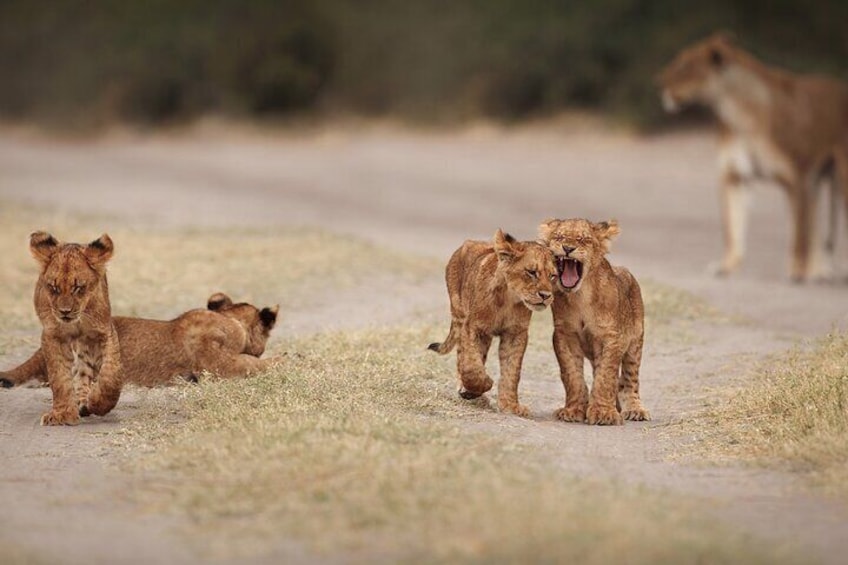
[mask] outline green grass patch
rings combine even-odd
[[[216,554],[275,550],[286,540],[304,544],[309,551],[391,561],[456,562],[560,562],[607,563],[622,559],[630,563],[773,563],[787,557],[704,519],[696,504],[662,497],[628,486],[576,479],[555,468],[535,449],[516,448],[511,441],[462,429],[462,418],[479,410],[454,396],[452,361],[423,350],[432,337],[433,327],[316,335],[291,344],[292,356],[284,367],[249,380],[215,382],[156,393],[161,404],[138,416],[124,433],[131,456],[125,464],[136,480],[139,502],[156,510],[187,515],[198,528],[216,532]],[[176,396],[187,419],[178,426],[149,416],[172,406]]]
[[[747,459],[770,465],[780,465],[809,475],[814,482],[827,491],[848,498],[848,334],[832,333],[809,348],[798,348],[780,356],[774,356],[755,371],[748,386],[738,390],[726,391],[726,399],[706,413],[707,423],[699,419],[699,428],[704,435],[703,449],[706,455]]]

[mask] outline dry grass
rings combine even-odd
[[[829,492],[848,497],[848,335],[834,332],[809,349],[797,349],[781,356],[774,357],[754,372],[749,386],[728,392],[726,401],[707,412],[708,424],[699,426],[704,434],[705,455],[751,459],[764,463],[784,465],[809,475],[820,486]]]
[[[251,301],[263,306],[279,303],[284,313],[294,304],[306,307],[330,293],[361,282],[377,273],[414,280],[438,268],[434,262],[384,250],[359,240],[332,235],[312,229],[268,230],[151,230],[149,226],[131,227],[109,218],[72,216],[0,201],[0,285],[5,290],[0,297],[0,354],[35,343],[34,334],[40,327],[32,307],[32,290],[38,275],[37,266],[28,249],[29,233],[44,228],[65,241],[88,242],[107,230],[117,246],[109,267],[110,295],[114,314],[170,319],[185,310],[204,306],[208,296],[217,291],[225,291],[235,299]]]
[[[543,463],[534,450],[519,450],[495,437],[469,433],[457,426],[476,408],[455,400],[450,379],[452,359],[438,358],[423,350],[435,328],[313,336],[297,341],[291,348],[302,353],[282,368],[250,380],[212,383],[171,392],[180,397],[187,419],[183,425],[159,426],[156,421],[142,416],[125,432],[133,459],[126,464],[138,480],[141,502],[158,510],[187,514],[198,527],[214,532],[218,551],[239,552],[277,551],[293,539],[318,552],[341,552],[355,560],[450,562],[560,562],[607,563],[626,558],[629,563],[772,562],[785,557],[700,519],[695,505],[620,486],[577,480]]]

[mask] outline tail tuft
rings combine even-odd
[[[442,345],[441,343],[436,342],[429,344],[429,345],[427,349],[430,350],[440,353],[440,349]]]

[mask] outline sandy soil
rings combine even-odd
[[[748,258],[740,274],[724,281],[706,275],[706,266],[721,253],[714,140],[702,131],[646,139],[567,122],[558,126],[504,131],[482,127],[451,133],[417,133],[389,128],[337,128],[284,137],[213,127],[168,137],[113,136],[95,141],[61,141],[12,131],[0,135],[0,199],[48,205],[70,210],[106,212],[120,222],[172,225],[252,226],[313,225],[359,236],[404,251],[444,258],[466,237],[488,238],[499,225],[522,238],[531,238],[540,219],[555,216],[617,217],[624,230],[611,259],[632,269],[636,275],[689,290],[740,321],[732,323],[699,322],[687,329],[688,338],[653,341],[645,354],[642,389],[655,421],[612,429],[557,424],[549,416],[562,400],[561,384],[550,377],[551,357],[528,357],[521,395],[535,415],[532,421],[487,414],[469,425],[506,434],[517,442],[544,446],[558,465],[578,475],[601,475],[699,497],[732,525],[810,550],[824,561],[838,563],[848,549],[848,507],[806,491],[797,476],[752,468],[706,466],[673,457],[688,440],[663,433],[670,422],[695,416],[714,387],[740,381],[755,360],[834,327],[848,328],[848,288],[844,283],[798,286],[787,282],[788,222],[782,195],[769,186],[756,189]],[[191,562],[196,558],[174,532],[174,525],[153,516],[136,516],[120,496],[105,501],[100,492],[120,493],[125,483],[110,465],[110,449],[105,434],[135,409],[131,392],[114,413],[95,426],[62,431],[37,427],[38,416],[50,400],[48,391],[16,390],[0,392],[0,492],[6,526],[0,537],[67,562]],[[402,286],[386,285],[385,294],[346,289],[333,307],[291,311],[278,340],[294,333],[401,322],[410,316],[447,319],[447,301],[439,272],[429,280]],[[0,360],[3,366],[19,359],[18,353]],[[839,252],[842,266],[847,265],[844,241]],[[98,234],[110,226],[92,228]]]

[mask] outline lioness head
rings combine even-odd
[[[711,104],[721,87],[721,77],[734,55],[734,48],[731,40],[725,33],[718,33],[683,50],[660,72],[657,81],[660,88],[663,107],[667,112],[675,112],[685,105],[694,103]]]
[[[541,241],[553,252],[558,276],[556,285],[565,292],[575,292],[579,290],[583,281],[609,251],[612,239],[621,232],[616,220],[595,223],[582,219],[555,220],[548,220],[540,225],[539,232]]]
[[[259,309],[248,303],[234,303],[228,295],[218,292],[209,297],[207,304],[208,309],[222,314],[238,321],[247,332],[248,338],[244,353],[258,357],[263,354],[271,331],[275,325],[278,317],[279,305]]]
[[[105,234],[87,245],[60,242],[47,232],[36,232],[30,236],[30,251],[41,266],[41,273],[36,285],[35,298],[36,307],[40,312],[46,304],[49,308],[49,312],[59,323],[71,323],[79,319],[80,315],[85,312],[92,298],[106,291],[105,265],[112,256],[114,247],[111,239]]]
[[[544,310],[552,301],[553,282],[556,277],[556,273],[551,253],[543,246],[534,242],[520,242],[499,229],[494,235],[494,248],[499,260],[498,270],[505,276],[508,288],[519,297],[528,309],[536,311]]]

